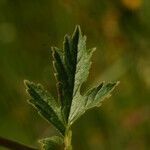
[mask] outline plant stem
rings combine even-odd
[[[0,146],[2,146],[6,148],[8,148],[12,150],[38,150],[38,149],[26,146],[26,145],[13,141],[10,140],[2,137],[0,137]]]
[[[64,142],[65,147],[64,150],[72,150],[72,146],[71,142],[72,138],[72,132],[69,128],[69,130],[67,130],[65,135]]]

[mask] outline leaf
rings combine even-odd
[[[85,108],[88,109],[95,107],[98,107],[105,98],[109,98],[111,96],[110,94],[115,87],[120,83],[118,82],[113,82],[115,83],[111,83],[105,84],[103,83],[98,86],[98,87],[93,89],[92,92],[88,93],[90,94],[85,95],[86,97],[86,104]]]
[[[92,107],[97,107],[101,106],[102,101],[106,98],[109,98],[110,96],[110,94],[113,90],[119,83],[120,82],[116,82],[114,83],[110,83],[106,84],[102,83],[97,87],[91,89],[82,97],[80,96],[81,99],[79,103],[78,100],[79,102],[79,98],[77,98],[76,103],[76,107],[74,108],[74,112],[70,118],[70,125],[72,124],[82,115],[89,109],[94,108]]]
[[[85,95],[81,95],[80,93],[80,89],[82,85],[87,79],[89,72],[89,71],[91,64],[91,60],[90,60],[92,55],[95,50],[95,48],[89,49],[86,48],[86,36],[82,36],[81,30],[79,26],[77,26],[72,36],[72,37],[66,35],[64,41],[64,45],[63,50],[61,50],[55,47],[52,48],[54,61],[55,74],[57,81],[58,97],[62,107],[61,107],[63,114],[64,117],[69,126],[80,116],[87,110],[94,107],[101,104],[100,103],[104,98],[108,96],[117,83],[104,85],[102,84],[96,88],[94,88],[86,93]]]
[[[91,66],[91,62],[90,60],[92,55],[95,50],[95,48],[88,50],[86,48],[86,37],[81,35],[79,36],[78,51],[77,56],[76,69],[74,83],[73,97],[72,102],[69,118],[69,122],[71,122],[71,121],[78,112],[77,112],[79,108],[82,109],[83,109],[84,103],[84,101],[82,101],[83,97],[80,93],[80,89],[82,85],[86,80],[88,76],[90,67]]]
[[[82,96],[80,93],[80,89],[82,85],[87,79],[89,73],[90,65],[91,67],[91,62],[90,60],[92,55],[95,50],[95,48],[88,50],[86,47],[86,37],[84,36],[82,36],[80,28],[77,30],[79,31],[78,38],[77,50],[76,61],[76,69],[74,77],[74,84],[72,101],[70,111],[69,118],[68,122],[70,125],[87,110],[90,108],[95,107],[107,96],[109,95],[109,94],[114,88],[116,84],[117,83],[111,84],[111,83],[107,85],[103,86],[103,84],[102,84],[96,88],[95,88],[91,90],[89,95],[86,95],[86,94]]]
[[[64,46],[63,51],[62,51],[55,47],[53,49],[54,67],[56,72],[55,74],[57,81],[57,86],[59,98],[60,102],[61,100],[62,107],[62,111],[64,114],[66,121],[67,122],[68,122],[68,118],[70,114],[70,110],[72,113],[72,105],[74,105],[74,100],[79,94],[80,88],[82,84],[86,80],[88,76],[89,70],[91,64],[90,59],[95,48],[90,50],[86,50],[86,37],[82,36],[81,31],[79,26],[77,26],[72,37],[66,36],[65,35]]]
[[[54,99],[48,92],[44,90],[40,84],[37,85],[32,82],[26,81],[25,80],[25,84],[27,88],[27,91],[30,95],[33,98],[28,101],[39,111],[39,112],[43,117],[51,123],[58,129],[63,136],[65,132],[65,126],[62,119],[61,118],[61,110],[59,105],[58,107],[58,105]]]
[[[62,51],[55,47],[53,49],[52,47],[53,53],[54,62],[53,62],[56,74],[55,72],[55,74],[57,81],[58,96],[60,101],[61,101],[62,107],[62,111],[65,117],[66,122],[68,122],[68,118],[70,113],[70,110],[72,102],[74,90],[77,90],[77,83],[75,83],[75,78],[77,66],[77,56],[79,60],[81,55],[84,54],[82,50],[82,46],[85,50],[85,43],[86,37],[83,37],[82,39],[81,31],[79,26],[77,26],[72,37],[70,37],[67,35],[65,36],[64,43],[63,51]],[[80,55],[77,54],[80,49]],[[80,76],[81,80],[83,79]]]
[[[27,87],[28,92],[32,98],[29,102],[34,106],[35,106],[42,116],[54,125],[63,136],[64,140],[67,135],[67,130],[70,130],[70,126],[82,115],[88,110],[94,107],[99,107],[104,99],[109,97],[112,91],[118,84],[118,82],[110,83],[101,83],[100,85],[89,90],[82,95],[80,92],[82,84],[86,81],[88,76],[91,63],[91,59],[92,55],[96,48],[88,49],[86,47],[86,36],[82,35],[80,27],[76,26],[75,30],[72,36],[65,35],[63,46],[63,50],[56,47],[52,47],[53,57],[53,64],[55,72],[55,76],[57,81],[56,85],[58,94],[58,104],[52,96],[39,85],[37,85],[32,82],[26,81],[25,83]],[[58,144],[57,140],[51,139],[46,139],[42,141],[44,150],[48,150],[54,146]]]
[[[61,137],[57,136],[53,136],[53,137],[42,139],[39,141],[41,143],[42,147],[43,150],[61,150],[63,142],[63,139]]]

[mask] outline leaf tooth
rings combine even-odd
[[[113,83],[109,83],[104,85],[98,92],[95,98],[96,99],[100,98],[104,96],[106,96],[113,91],[113,89],[117,86],[119,82],[115,82]]]
[[[79,36],[83,35],[82,34],[81,30],[80,25],[76,25],[75,29],[72,36],[72,40],[75,41],[79,38]]]
[[[53,49],[53,56],[54,60],[53,63],[56,74],[57,72],[57,77],[58,81],[67,81],[68,79],[68,78],[64,65],[62,60],[62,56],[61,55],[56,47],[53,47],[52,51]]]

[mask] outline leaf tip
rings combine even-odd
[[[75,28],[75,31],[81,32],[81,28],[80,25],[77,24]]]
[[[115,81],[117,82],[111,82],[109,85],[111,89],[112,92],[116,87],[117,86],[119,85],[120,81]]]
[[[113,89],[120,84],[120,81],[114,81],[116,82],[112,82],[111,84],[113,88]]]
[[[76,25],[74,32],[73,31],[73,36],[71,37],[77,37],[75,36],[80,37],[78,36],[82,35],[81,29],[79,25]]]
[[[29,80],[24,80],[24,83],[26,87],[29,87],[31,83]]]
[[[117,81],[116,84],[117,87],[120,83],[120,81]]]
[[[92,52],[96,51],[97,48],[95,47],[94,46],[92,50],[94,51]]]

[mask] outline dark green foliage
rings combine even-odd
[[[57,83],[58,97],[58,102],[46,91],[40,86],[28,81],[24,81],[27,87],[28,92],[32,98],[29,102],[36,107],[40,114],[56,127],[57,130],[64,136],[72,124],[83,114],[89,109],[95,107],[100,106],[103,99],[109,96],[111,92],[117,84],[119,82],[105,84],[101,83],[99,86],[92,89],[82,95],[80,93],[80,89],[82,85],[87,79],[89,71],[91,64],[90,60],[95,48],[91,49],[86,49],[86,36],[83,36],[79,26],[77,26],[72,36],[73,37],[65,36],[63,51],[55,47],[52,48],[54,61],[53,61]],[[48,142],[44,140],[44,143],[50,143],[48,140]],[[46,146],[43,148],[48,149],[50,148],[45,148]]]
[[[54,99],[48,92],[43,89],[41,85],[37,85],[31,82],[27,81],[25,81],[25,83],[27,87],[27,91],[30,95],[33,98],[28,101],[36,107],[41,115],[50,122],[64,135],[65,131],[65,125],[64,125],[62,120],[61,119],[61,113],[60,108]]]

